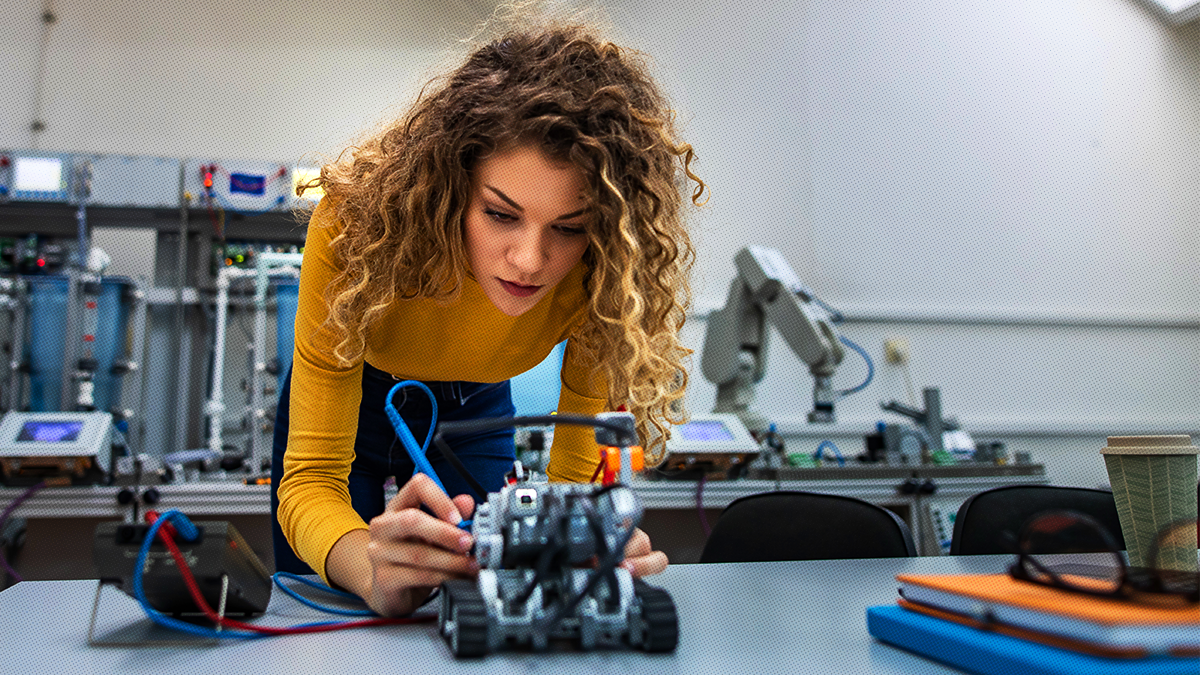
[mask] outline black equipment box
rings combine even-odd
[[[257,616],[265,611],[271,595],[271,574],[233,525],[226,521],[194,522],[200,537],[189,543],[176,534],[175,539],[205,599],[213,609],[220,611],[223,575],[229,579],[225,599],[225,615],[230,616]],[[94,566],[101,582],[115,585],[133,598],[133,575],[139,551],[150,525],[104,522],[97,527],[94,540]],[[200,614],[170,553],[160,539],[151,544],[142,580],[146,597],[152,607],[165,614],[179,616]]]

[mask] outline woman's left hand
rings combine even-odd
[[[668,559],[665,553],[653,550],[649,536],[639,528],[636,529],[625,550],[625,559],[620,565],[625,568],[636,578],[658,574],[664,571],[668,565]]]

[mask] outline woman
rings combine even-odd
[[[466,485],[441,457],[429,457],[453,500],[414,468],[382,410],[389,390],[400,379],[422,380],[435,393],[440,421],[512,415],[508,379],[536,365],[566,339],[559,412],[590,415],[624,406],[634,415],[651,461],[660,454],[668,424],[681,422],[680,402],[687,382],[678,335],[690,297],[687,276],[694,253],[681,219],[681,187],[692,180],[697,204],[706,186],[691,171],[692,149],[674,138],[670,110],[635,56],[576,26],[515,30],[473,52],[461,66],[428,87],[403,119],[355,151],[351,160],[327,165],[313,184],[326,192],[311,218],[301,279],[293,368],[281,393],[272,466],[277,569],[319,572],[327,581],[357,594],[382,615],[407,614],[444,580],[474,575],[470,536],[455,526],[475,509]],[[509,431],[446,439],[471,473],[487,490],[499,490],[513,462],[513,433]],[[557,428],[547,472],[551,480],[589,481],[599,459],[591,428]],[[625,565],[637,576],[662,572],[668,561],[640,531],[627,547]],[[405,388],[393,402],[417,439],[425,437],[432,407],[422,392]],[[382,483],[392,475],[402,483],[399,494],[385,506]]]

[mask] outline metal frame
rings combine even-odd
[[[242,268],[226,267],[219,271],[217,281],[216,314],[214,342],[214,356],[210,398],[204,409],[209,421],[209,449],[218,453],[223,452],[222,436],[224,423],[223,414],[225,407],[223,400],[223,374],[225,362],[226,336],[230,285],[233,279],[250,277],[256,274],[256,270]]]
[[[87,637],[87,645],[94,647],[125,647],[214,645],[219,643],[219,639],[189,635],[172,631],[166,639],[149,639],[127,640],[115,639],[109,640],[97,638],[95,634],[96,623],[99,610],[102,591],[105,587],[114,585],[101,580],[97,582],[97,586],[90,615]],[[220,618],[224,620],[228,593],[229,580],[227,575],[221,574],[222,586],[219,607],[216,612]],[[135,630],[141,628],[159,628],[155,625],[144,626],[142,621],[126,628],[126,633],[131,628]],[[219,633],[222,629],[222,625],[218,622],[213,629]]]
[[[18,275],[13,278],[0,278],[0,307],[8,311],[10,316],[10,329],[12,350],[7,373],[8,385],[5,392],[5,398],[2,403],[4,410],[14,410],[22,404],[24,380],[20,369],[25,343],[25,314],[23,310],[26,300],[26,284]]]
[[[131,318],[133,331],[131,349],[131,353],[126,356],[127,373],[122,382],[123,393],[122,397],[129,397],[137,407],[133,410],[124,410],[123,413],[128,423],[129,431],[126,439],[135,452],[143,452],[142,442],[145,434],[144,421],[146,406],[145,396],[146,388],[145,384],[146,374],[145,364],[146,330],[148,299],[144,283],[139,279],[133,278],[130,296],[133,301],[133,310]]]
[[[255,286],[254,362],[251,378],[251,412],[252,416],[251,453],[252,466],[259,467],[270,455],[270,448],[264,445],[260,427],[267,416],[262,391],[262,379],[267,367],[265,356],[266,350],[266,303],[268,287],[268,278],[273,269],[283,267],[294,268],[289,272],[281,272],[281,274],[298,274],[298,268],[302,261],[303,253],[261,253],[256,255]]]

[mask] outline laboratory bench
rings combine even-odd
[[[752,479],[696,481],[635,479],[634,487],[645,508],[642,525],[656,548],[665,552],[673,563],[697,563],[707,537],[706,529],[720,516],[721,510],[739,498],[770,491],[795,490],[851,496],[889,508],[908,523],[920,555],[940,555],[946,527],[938,527],[939,512],[956,509],[967,497],[990,488],[1018,484],[1045,484],[1047,480],[1042,465],[1032,464],[1021,467],[940,467],[912,468],[860,466],[779,471],[776,479]],[[96,526],[104,520],[133,520],[134,504],[121,504],[118,497],[124,488],[138,493],[137,509],[177,509],[193,517],[230,520],[264,561],[272,562],[270,526],[270,485],[245,485],[241,480],[203,481],[147,486],[85,486],[44,488],[18,506],[11,518],[25,518],[26,530],[23,547],[13,558],[13,565],[24,578],[35,580],[88,578],[92,573],[90,541]],[[0,508],[12,503],[26,488],[0,487]]]
[[[940,557],[865,560],[673,565],[648,581],[669,591],[679,616],[679,644],[673,653],[657,654],[620,650],[581,651],[569,645],[552,645],[548,652],[512,651],[495,653],[480,659],[454,660],[433,622],[254,640],[203,641],[150,625],[134,600],[108,585],[101,593],[94,634],[97,641],[195,640],[183,646],[88,646],[89,619],[98,588],[96,580],[22,582],[0,593],[0,635],[4,635],[4,672],[71,674],[108,672],[192,675],[198,672],[252,672],[327,675],[332,672],[475,673],[715,673],[752,672],[758,675],[808,673],[954,673],[950,668],[874,640],[867,632],[866,608],[897,602],[896,574],[974,574],[1002,572],[1011,561],[1009,556]],[[287,626],[328,618],[275,590],[265,615],[253,620],[263,625]]]

